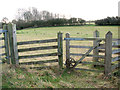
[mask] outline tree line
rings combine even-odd
[[[108,17],[103,19],[97,20],[95,22],[96,25],[120,25],[120,17],[116,16],[117,17]]]
[[[59,26],[74,25],[83,25],[85,24],[85,20],[81,18],[74,18],[66,19],[65,16],[66,15],[54,14],[48,11],[43,10],[45,11],[38,11],[36,8],[32,7],[33,8],[25,9],[20,9],[19,8],[18,13],[15,20],[11,21],[17,25],[17,29],[22,29],[32,27],[38,27],[53,26]]]
[[[90,21],[87,21],[81,18],[77,18],[73,17],[69,19],[67,19],[65,15],[56,14],[55,12],[55,14],[48,11],[38,11],[38,9],[34,7],[30,7],[32,8],[24,9],[18,9],[18,11],[15,19],[11,21],[13,22],[12,23],[16,24],[18,30],[26,28],[30,28],[41,27],[56,26],[69,26],[82,25],[86,25],[87,22],[91,23],[90,22]],[[109,17],[102,19],[94,21],[92,21],[94,23],[95,21],[95,25],[120,25],[120,17],[116,16],[117,17]],[[2,20],[2,23],[0,23],[0,27],[1,27],[9,21],[5,16]]]

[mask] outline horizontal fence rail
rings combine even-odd
[[[45,46],[43,47],[38,47],[30,48],[22,49],[18,49],[18,52],[24,52],[31,51],[42,50],[55,49],[59,48],[57,47],[59,46]]]
[[[88,41],[93,40],[106,40],[103,38],[74,38],[70,37],[72,38],[64,38],[64,40],[72,40],[81,41],[90,40]]]
[[[111,69],[112,71],[119,67],[119,64],[114,64],[116,65],[112,65]]]
[[[7,32],[7,30],[0,30],[0,34],[3,33]]]
[[[83,41],[88,40],[90,41],[91,39],[92,41],[95,40],[101,40],[105,41],[105,38],[76,38],[72,37],[70,38],[64,38],[64,40],[72,40],[81,41],[85,40]],[[120,41],[120,39],[117,39],[113,38],[112,41]]]
[[[52,60],[45,60],[37,61],[27,62],[19,63],[21,64],[25,64],[29,65],[34,64],[38,64],[49,63],[58,62],[58,59],[54,59]]]
[[[120,56],[119,56],[112,58],[112,62],[114,62],[120,60]]]
[[[0,48],[5,48],[5,46],[0,46]]]
[[[86,61],[88,62],[85,61],[80,62],[83,64],[91,64],[104,66],[104,63],[98,62],[90,62]]]
[[[79,46],[71,45],[68,47],[73,48],[91,48],[91,46]]]
[[[47,54],[43,54],[31,55],[19,56],[19,59],[31,58],[42,57],[53,56],[57,56],[59,54],[57,53],[49,53]]]
[[[99,72],[103,73],[105,71],[99,70],[95,70],[89,69],[79,68],[75,68],[75,70],[79,70],[88,71],[95,72]]]
[[[0,39],[0,40],[4,40],[6,38],[3,37],[1,38]]]
[[[41,40],[31,41],[21,42],[17,42],[17,45],[21,45],[30,44],[43,43],[44,43],[57,42],[57,39],[50,39],[46,40]]]
[[[1,55],[0,53],[0,56],[2,56],[6,55],[6,53],[2,53]]]
[[[115,49],[117,50],[113,50],[112,53],[113,54],[120,54],[120,49]]]
[[[101,55],[93,55],[89,54],[85,56],[88,57],[94,57],[105,58],[105,56]],[[70,55],[77,56],[82,56],[86,54],[82,54],[70,53]]]

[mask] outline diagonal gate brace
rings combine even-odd
[[[88,55],[89,55],[90,52],[94,49],[98,47],[100,42],[95,46],[91,47],[81,58],[77,61],[73,67],[74,69],[84,58]]]

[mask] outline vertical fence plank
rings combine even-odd
[[[63,42],[62,33],[60,32],[58,32],[58,61],[60,70],[62,67],[63,69]]]
[[[10,48],[11,59],[11,63],[14,64],[19,64],[18,55],[17,43],[16,34],[16,25],[14,24],[8,24],[9,40]]]
[[[111,72],[111,67],[112,53],[112,33],[110,31],[106,34],[105,47],[105,74],[106,76],[110,74]]]
[[[70,41],[68,40],[66,40],[66,68],[70,68],[70,62],[69,64],[70,54]],[[68,33],[66,33],[66,38],[70,38],[70,34]]]
[[[5,48],[5,52],[7,60],[7,63],[10,64],[9,51],[8,36],[8,32],[5,32],[4,35],[5,41],[4,39]],[[3,28],[3,30],[8,30],[7,25],[4,25]]]
[[[93,33],[93,37],[98,38],[99,36],[99,32],[97,30]],[[97,55],[95,56],[99,55],[98,49],[96,48],[94,49],[93,50],[93,55]],[[98,40],[94,40],[93,42],[93,46],[96,46],[98,42]],[[99,58],[97,57],[93,57],[93,61],[97,62]]]

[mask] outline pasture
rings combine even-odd
[[[113,88],[117,87],[117,79],[114,77],[110,79],[106,79],[102,73],[91,72],[81,71],[72,71],[63,70],[59,71],[57,66],[54,66],[49,69],[35,71],[30,70],[27,66],[16,67],[16,69],[6,65],[7,66],[2,66],[4,67],[3,74],[3,87],[20,87],[18,88],[24,87],[29,88],[33,87],[46,88],[87,88],[102,88],[106,87],[108,88],[115,87]],[[57,34],[60,30],[63,34],[63,39],[65,36],[65,34],[69,32],[71,37],[77,37],[82,38],[93,37],[93,33],[96,29],[97,30],[100,32],[100,37],[103,38],[104,38],[106,33],[110,30],[113,34],[113,38],[118,38],[118,27],[116,26],[66,26],[64,27],[48,27],[34,28],[30,28],[21,30],[17,30],[17,42],[25,41],[40,40],[57,38]],[[57,50],[40,50],[36,51],[33,51],[21,53],[19,53],[20,56],[25,55],[31,55],[49,52],[56,52]],[[31,47],[42,46],[46,46],[58,44],[55,42],[52,43],[46,44],[31,44],[22,46],[18,46],[18,49]],[[77,45],[92,46],[93,42],[89,41],[82,41],[76,42],[72,41],[71,44]],[[49,59],[53,59],[57,58],[52,56],[45,58],[33,58],[20,60],[20,62],[27,62],[33,60],[37,61],[42,59],[43,60]],[[70,51],[80,53],[78,52],[84,53],[88,50],[86,49],[73,49]],[[63,59],[65,62],[66,56],[65,41],[63,41]],[[92,68],[94,68],[89,65],[79,65],[79,67]],[[59,65],[57,64],[49,64],[49,63],[45,65]],[[88,58],[84,60],[92,60],[92,58]],[[31,65],[32,67],[34,66],[36,67],[41,65],[32,65]],[[76,60],[80,58],[81,57],[74,57]],[[8,70],[8,67],[10,67],[10,70]],[[15,82],[16,78],[18,80]],[[44,64],[42,65],[43,67],[44,65]],[[27,67],[26,68],[26,69],[23,68]]]

